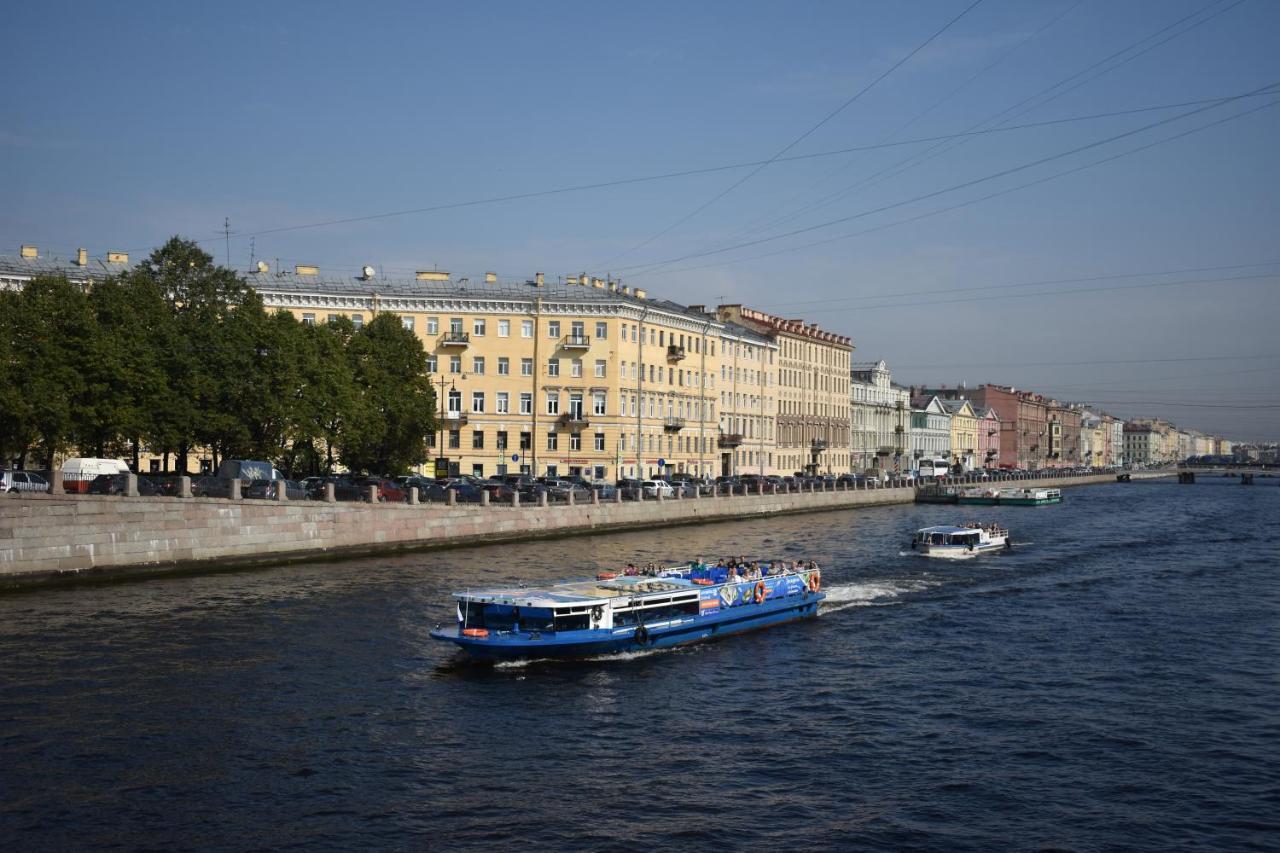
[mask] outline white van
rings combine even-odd
[[[948,461],[942,458],[932,459],[925,458],[920,460],[918,466],[919,476],[923,478],[944,477],[948,475],[950,471],[950,467]]]
[[[116,474],[128,472],[128,467],[125,462],[116,459],[88,458],[77,457],[64,460],[61,469],[65,491],[73,493],[85,493],[93,479],[102,474]]]

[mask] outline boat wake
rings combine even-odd
[[[574,658],[526,658],[492,662],[493,669],[519,669],[535,665],[554,664],[580,664],[584,662],[622,662],[635,660],[666,653],[680,651],[680,647],[665,647],[659,648],[631,651],[613,652]]]
[[[834,585],[824,588],[827,599],[820,605],[820,614],[832,613],[853,607],[874,606],[883,606],[894,603],[895,599],[906,593],[919,591],[937,585],[933,582],[903,580]]]

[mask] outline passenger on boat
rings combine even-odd
[[[632,563],[628,563],[625,568],[623,574],[626,576],[637,576],[639,572],[638,568]]]

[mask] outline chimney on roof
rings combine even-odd
[[[419,281],[448,281],[450,274],[448,271],[432,271],[420,270],[415,272],[415,279]]]
[[[591,285],[595,288],[600,289],[604,288],[605,284],[604,280],[596,277],[592,277],[591,280]]]
[[[108,263],[117,264],[127,264],[129,261],[128,253],[115,251],[108,251],[106,259]]]
[[[39,257],[38,247],[33,245],[22,245],[20,249],[20,257],[26,259],[34,259]]]
[[[540,287],[544,286],[545,281],[545,277],[544,273],[540,272],[535,272],[534,283],[536,287]]]
[[[621,292],[626,295],[630,296],[632,292],[630,286],[621,286]]]
[[[317,276],[319,272],[318,267],[314,265],[309,265],[299,264],[295,266],[295,274],[299,276]]]
[[[636,298],[641,299],[647,299],[647,290],[637,288],[634,292]]]
[[[77,251],[76,262],[75,260],[76,265],[83,267],[87,265],[88,258],[87,254],[87,250],[83,248],[79,248]]]
[[[498,275],[494,272],[485,272],[485,282],[490,284],[498,282]]]

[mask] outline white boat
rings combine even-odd
[[[937,526],[922,528],[916,532],[911,542],[911,549],[922,556],[955,559],[964,559],[974,557],[982,553],[1010,549],[1011,545],[1008,530],[994,524],[961,526]]]

